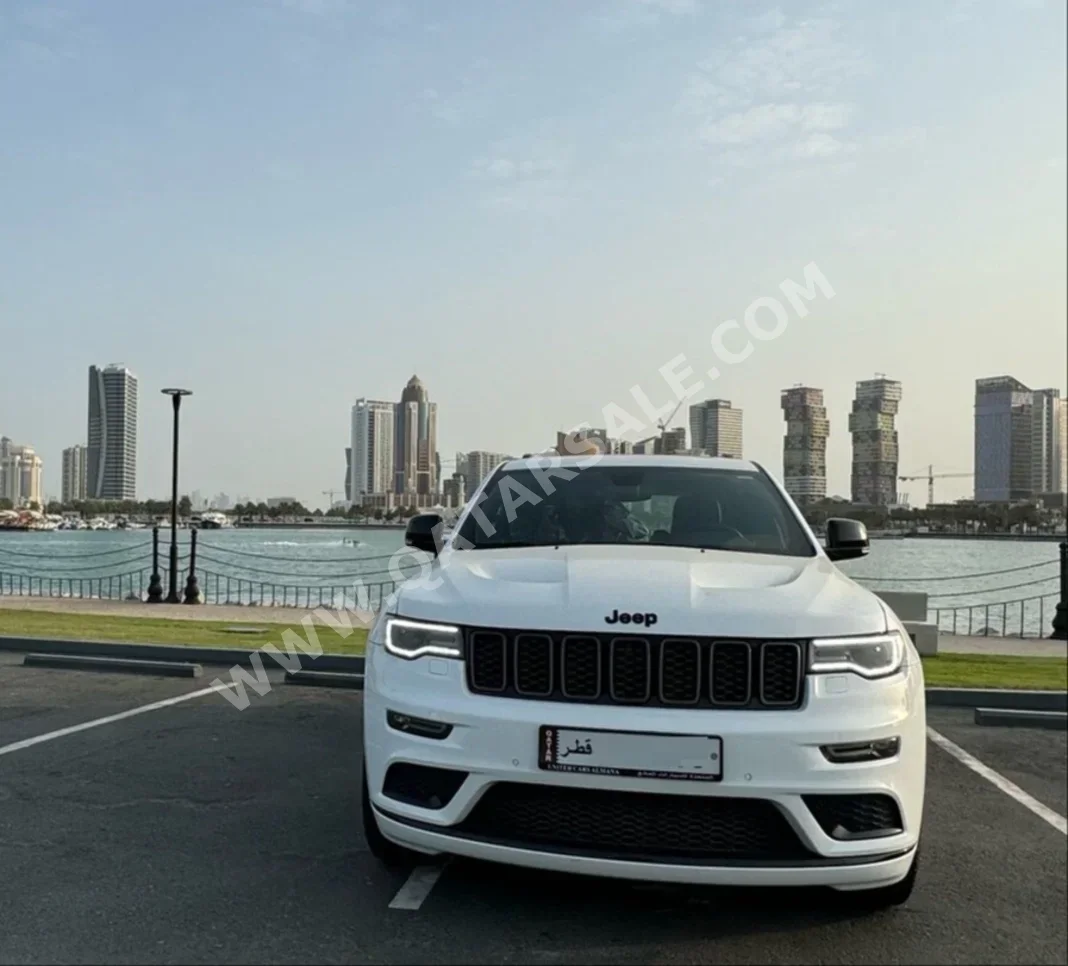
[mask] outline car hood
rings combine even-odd
[[[880,633],[887,628],[886,613],[879,598],[847,577],[824,555],[802,558],[738,552],[652,546],[645,544],[467,550],[446,549],[429,569],[401,586],[393,609],[399,616],[476,626],[585,632],[642,632],[642,625],[606,622],[615,613],[656,614],[655,634],[675,635],[803,638],[847,634]]]

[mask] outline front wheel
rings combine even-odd
[[[412,853],[388,840],[381,833],[371,802],[366,770],[364,768],[362,779],[362,817],[364,834],[371,854],[380,861],[389,866],[396,866],[412,862],[415,857]]]

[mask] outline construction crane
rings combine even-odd
[[[328,509],[332,508],[334,504],[334,497],[336,493],[342,491],[336,491],[331,489],[331,490],[322,491],[322,495],[328,496],[329,500]]]
[[[935,474],[933,471],[933,465],[929,465],[927,474],[922,474],[902,476],[897,477],[901,481],[913,481],[926,479],[928,484],[928,507],[934,504],[934,479],[961,478],[972,478],[974,474],[971,472],[959,473],[943,473]]]

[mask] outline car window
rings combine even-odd
[[[530,469],[499,471],[489,483],[475,513],[468,514],[460,528],[457,543],[475,548],[512,545],[564,545],[589,543],[652,544],[806,556],[814,555],[814,548],[783,499],[765,475],[759,472],[681,467],[613,467],[596,465],[577,471],[573,478],[543,477],[552,483],[547,487]]]

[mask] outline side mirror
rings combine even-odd
[[[826,538],[825,551],[832,562],[863,557],[869,553],[869,540],[865,525],[857,520],[842,518],[831,518],[826,521]]]
[[[437,555],[438,547],[436,533],[443,523],[442,517],[438,514],[432,513],[414,515],[408,522],[405,534],[405,545]]]

